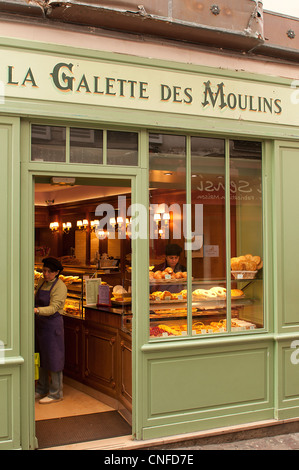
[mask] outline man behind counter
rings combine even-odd
[[[180,264],[179,262],[179,258],[182,251],[182,248],[177,244],[168,244],[165,249],[165,261],[159,265],[155,266],[153,270],[153,272],[159,271],[163,271],[168,267],[172,268],[173,272],[186,272],[186,267]]]

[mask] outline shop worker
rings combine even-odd
[[[35,294],[35,344],[36,350],[40,355],[40,364],[39,379],[37,383],[35,397],[39,399],[39,403],[44,404],[49,404],[62,400],[63,396],[63,373],[65,356],[64,345],[64,326],[62,314],[67,294],[67,287],[59,277],[63,269],[60,261],[53,257],[43,258],[43,276],[40,277]]]
[[[172,268],[173,272],[186,272],[186,267],[180,264],[179,261],[180,255],[182,251],[182,248],[177,244],[168,244],[165,249],[165,259],[164,263],[161,264],[156,266],[153,270],[153,272],[159,271],[163,271],[168,267]]]

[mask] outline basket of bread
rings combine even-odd
[[[238,257],[231,258],[231,272],[234,279],[254,279],[258,271],[263,267],[263,263],[260,256],[254,256],[250,254],[246,254]]]

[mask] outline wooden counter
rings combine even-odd
[[[97,390],[119,401],[128,411],[132,411],[132,347],[131,336],[122,330],[122,310],[106,307],[99,308],[95,307],[85,307],[85,319],[64,316],[65,332],[65,345],[66,357],[64,374]]]

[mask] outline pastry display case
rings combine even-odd
[[[68,289],[68,293],[64,308],[64,314],[70,316],[80,318],[84,318],[84,311],[83,307],[85,299],[84,282],[83,275],[75,276],[68,276],[65,273],[64,277],[67,279],[63,279],[63,274],[60,276],[65,283]]]
[[[190,296],[187,295],[187,286],[186,275],[178,278],[174,276],[172,278],[162,273],[162,277],[150,275],[150,338],[187,335],[188,328],[187,323],[188,300],[190,304],[190,313],[192,320],[190,331],[192,335],[198,335],[216,333],[224,333],[228,331],[227,325],[228,297],[230,306],[230,331],[233,332],[249,330],[253,330],[262,325],[262,276],[247,278],[247,274],[236,279],[232,274],[230,297],[227,293],[225,280],[212,280],[192,279],[192,292]],[[125,319],[125,323],[129,323],[129,319]]]
[[[190,335],[206,335],[218,333],[224,333],[228,332],[227,317],[228,305],[226,281],[222,279],[214,280],[192,278],[192,292],[189,299],[187,288],[187,273],[178,273],[174,276],[170,271],[156,274],[150,271],[150,292],[149,296],[150,312],[150,329],[149,333],[150,339],[183,336],[187,335],[188,302],[190,302],[190,314],[192,318],[190,330]],[[229,300],[230,308],[230,332],[247,331],[262,327],[263,321],[263,310],[262,306],[263,292],[263,281],[260,269],[249,277],[244,265],[244,270],[239,272],[246,275],[235,276],[232,272]],[[117,304],[123,307],[122,320],[122,330],[130,334],[132,330],[132,316],[129,305],[130,302],[124,302],[125,298],[119,297]]]

